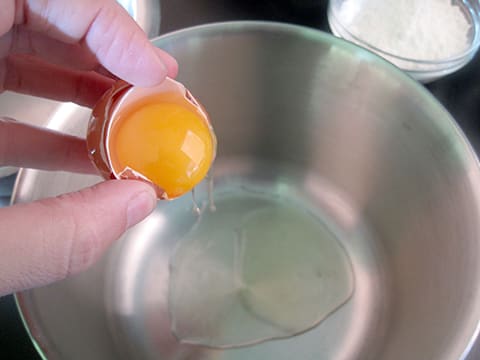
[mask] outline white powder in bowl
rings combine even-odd
[[[400,57],[419,60],[442,60],[457,56],[468,50],[471,43],[473,30],[471,17],[464,5],[460,5],[461,1],[449,0],[345,0],[341,4],[336,15],[340,23],[354,36],[371,46],[383,51]]]

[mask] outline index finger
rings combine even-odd
[[[8,118],[0,117],[0,166],[9,166],[33,168],[54,171],[68,171],[87,174],[97,174],[88,156],[85,140],[74,136],[60,133],[52,130],[23,123]]]
[[[53,38],[68,43],[79,43],[94,54],[100,63],[113,74],[135,85],[144,86],[152,86],[161,83],[167,75],[175,77],[178,67],[175,59],[166,52],[159,49],[152,45],[143,31],[123,8],[115,0],[54,0],[44,1],[26,0],[24,6],[16,10],[16,23],[34,31],[41,32]]]

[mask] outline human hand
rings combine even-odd
[[[3,0],[0,15],[0,91],[9,90],[64,101],[72,101],[84,106],[92,107],[98,99],[113,83],[115,76],[136,85],[151,86],[161,83],[166,76],[175,77],[177,72],[177,62],[165,52],[152,46],[143,32],[115,0]],[[156,203],[155,191],[148,185],[140,181],[110,180],[80,191],[26,204],[20,204],[0,209],[0,295],[49,283],[84,270],[98,260],[104,250],[128,228],[140,221],[152,211]],[[30,126],[11,119],[0,118],[0,165],[28,167],[50,170],[63,170],[86,173],[95,173],[88,157],[84,139]]]

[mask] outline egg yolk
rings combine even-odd
[[[112,167],[117,174],[121,174],[125,170],[132,170],[142,175],[155,184],[164,192],[164,197],[172,199],[182,195],[189,191],[206,176],[215,155],[215,141],[213,133],[206,120],[198,109],[184,98],[178,98],[153,95],[131,105],[119,114],[111,129],[109,141],[109,148]]]

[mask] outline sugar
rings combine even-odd
[[[351,34],[372,46],[390,54],[405,58],[421,60],[437,60],[450,58],[461,54],[469,48],[472,24],[465,8],[458,5],[459,1],[445,0],[345,0],[341,4],[337,15],[340,21],[348,30]]]

